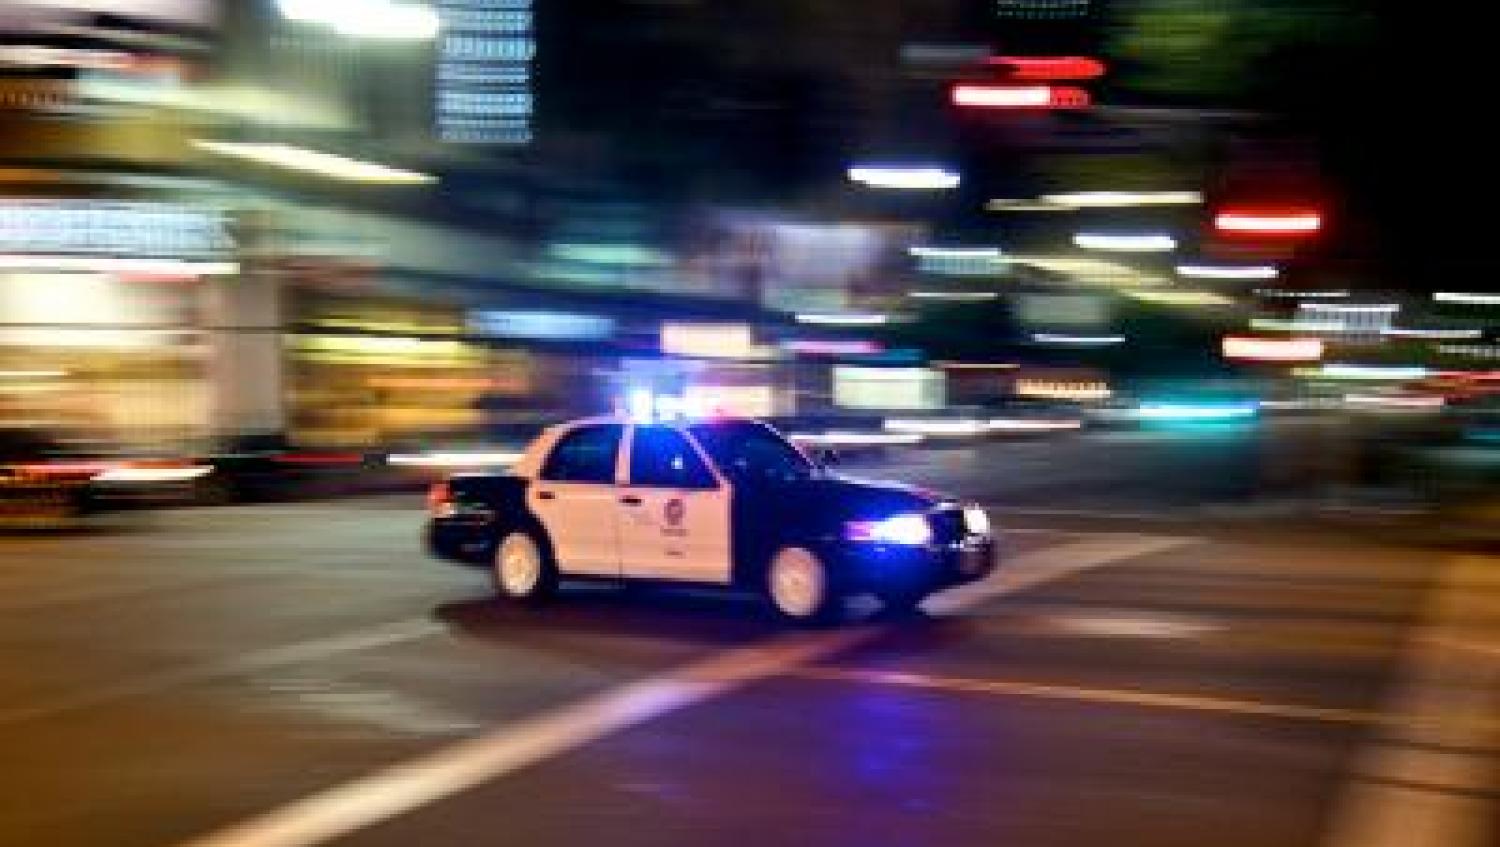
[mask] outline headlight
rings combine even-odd
[[[933,540],[933,531],[925,516],[918,514],[900,514],[880,520],[870,521],[854,521],[846,524],[846,538],[853,541],[915,546],[925,546]]]
[[[978,535],[990,535],[991,526],[987,512],[979,507],[967,507],[963,511],[965,529],[968,533]]]

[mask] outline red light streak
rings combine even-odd
[[[1089,57],[1067,56],[1063,57],[993,57],[986,63],[1004,70],[1009,80],[1031,81],[1087,80],[1101,78],[1108,69],[1102,61]]]

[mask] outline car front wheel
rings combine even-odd
[[[547,599],[555,592],[557,585],[557,574],[544,545],[536,536],[524,529],[505,536],[497,546],[492,567],[493,576],[498,593],[509,599],[524,602],[537,602]]]
[[[801,624],[814,624],[827,622],[839,606],[839,597],[825,563],[812,551],[799,547],[788,547],[780,550],[772,557],[766,572],[766,595],[772,607],[781,618]]]

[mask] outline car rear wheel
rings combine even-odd
[[[766,595],[772,607],[781,618],[800,624],[814,624],[828,622],[839,605],[839,598],[826,565],[816,554],[802,547],[787,547],[779,551],[772,557],[766,572]]]
[[[530,532],[522,530],[506,535],[497,547],[492,565],[492,573],[498,593],[509,599],[524,602],[539,602],[552,596],[557,587],[557,572],[551,561],[544,544]]]

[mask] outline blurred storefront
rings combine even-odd
[[[70,197],[0,198],[0,373],[0,425],[48,427],[84,438],[129,444],[181,443],[206,436],[213,402],[205,380],[212,363],[212,340],[204,330],[213,279],[236,272],[223,214],[208,208],[163,201],[125,201]]]

